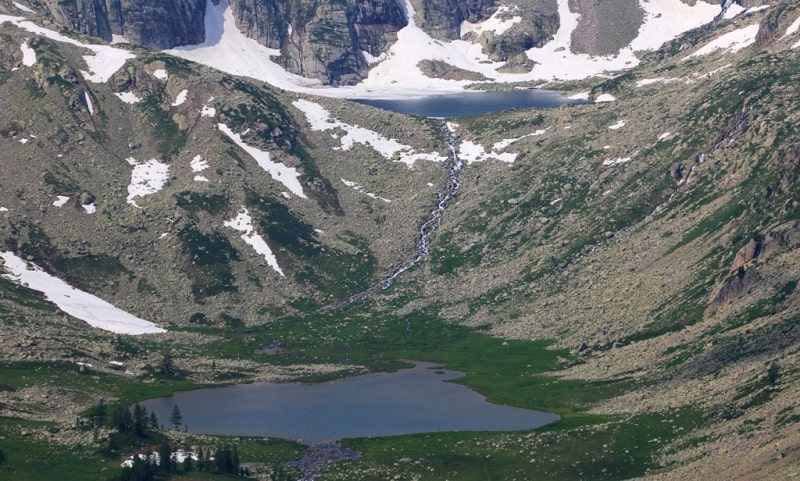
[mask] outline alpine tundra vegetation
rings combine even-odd
[[[800,5],[794,0],[338,0],[0,0],[0,480],[212,479],[239,476],[265,480],[568,480],[591,479],[705,480],[796,479],[800,476],[800,109]],[[192,432],[192,420],[176,406],[170,415],[150,413],[140,401],[203,387],[269,381],[319,382],[407,368],[413,359],[466,374],[456,380],[496,403],[557,414],[560,419],[535,430],[421,433],[309,443],[272,437],[214,436]],[[564,94],[560,107],[516,109],[442,119],[385,111],[349,99],[423,99],[540,89]]]

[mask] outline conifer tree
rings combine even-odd
[[[171,412],[170,421],[173,425],[176,430],[179,429],[182,422],[182,414],[179,406],[175,403]]]

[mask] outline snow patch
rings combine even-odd
[[[63,196],[59,195],[58,197],[57,195],[57,200],[52,203],[52,205],[59,208],[64,206],[70,200],[70,196]]]
[[[200,113],[201,117],[207,117],[214,118],[216,115],[216,109],[212,107],[208,107],[207,105],[203,105],[203,106]]]
[[[483,146],[470,141],[462,141],[458,148],[459,152],[459,157],[469,164],[476,162],[488,161],[492,159],[508,163],[513,163],[516,159],[518,155],[517,153],[499,153],[495,151],[487,152]]]
[[[225,221],[224,225],[243,233],[241,237],[246,243],[253,247],[255,251],[266,259],[268,265],[283,277],[285,276],[269,246],[266,242],[254,229],[252,224],[252,220],[247,209],[242,206],[242,211],[238,213],[237,217],[229,221]]]
[[[25,143],[26,145],[29,141],[30,140],[26,138],[22,138],[18,140],[20,141],[19,142],[24,145]]]
[[[713,40],[689,56],[689,58],[711,54],[717,50],[722,50],[731,53],[735,53],[751,45],[755,42],[756,35],[759,29],[759,24],[754,24],[722,35]]]
[[[0,207],[0,212],[8,212],[9,210],[8,208],[4,207]]]
[[[218,128],[235,143],[252,157],[260,167],[270,175],[275,180],[281,183],[295,195],[303,199],[307,199],[299,180],[300,173],[294,168],[288,167],[281,163],[271,161],[270,154],[245,144],[240,134],[236,134],[226,125],[222,123],[218,123]]]
[[[160,80],[167,80],[169,76],[167,70],[163,69],[157,69],[153,72],[153,76]]]
[[[179,106],[183,104],[186,100],[187,99],[188,91],[187,89],[183,89],[177,96],[175,100],[171,105],[174,106]]]
[[[617,100],[613,95],[606,93],[600,95],[595,99],[595,103],[598,103],[613,102]]]
[[[115,93],[114,95],[119,98],[123,102],[129,104],[134,104],[138,103],[142,101],[142,99],[132,92],[123,92],[121,93]]]
[[[88,110],[89,110],[90,116],[94,117],[94,109],[92,101],[90,96],[88,92],[84,91],[84,97]]]
[[[192,171],[196,173],[201,172],[209,168],[208,162],[201,157],[203,156],[197,155],[191,160],[190,164]]]
[[[435,162],[445,162],[446,158],[435,152],[428,153],[418,152],[410,146],[401,143],[396,140],[388,138],[379,133],[356,125],[352,125],[330,118],[329,112],[321,105],[302,99],[294,100],[293,105],[304,113],[312,129],[318,131],[324,131],[336,129],[344,130],[345,134],[339,139],[342,150],[349,150],[356,144],[369,146],[385,158],[406,164],[410,169],[414,164],[417,160],[425,160]],[[331,134],[332,138],[337,138],[335,132]]]
[[[111,43],[112,45],[121,44],[130,44],[129,40],[125,37],[121,35],[116,34],[112,34],[112,38]]]
[[[5,278],[43,293],[48,300],[54,303],[64,312],[87,323],[93,327],[116,333],[136,335],[142,334],[166,332],[153,323],[134,316],[93,295],[77,289],[57,278],[52,276],[33,264],[29,264],[11,251],[0,253],[0,257],[5,261],[5,268],[8,272],[2,275]]]
[[[20,47],[23,55],[22,64],[27,67],[30,67],[36,64],[37,59],[35,50],[28,45],[29,40],[26,40]]]
[[[518,16],[514,16],[510,18],[500,18],[510,11],[508,7],[504,5],[500,5],[495,13],[489,19],[476,23],[471,23],[467,21],[462,22],[461,27],[461,34],[462,38],[468,34],[473,33],[477,36],[485,32],[492,32],[496,35],[501,35],[517,23],[521,22],[522,18]]]
[[[153,194],[163,189],[168,179],[169,173],[169,165],[160,162],[156,159],[151,159],[145,162],[140,162],[130,156],[127,161],[133,168],[131,175],[131,181],[128,187],[127,203],[137,208],[141,208],[134,199]]]
[[[391,203],[391,200],[381,197],[380,197],[375,194],[365,191],[364,187],[356,182],[346,180],[342,178],[341,180],[343,184],[347,186],[352,188],[356,191],[362,193],[371,198],[376,200],[380,200],[387,203]]]
[[[87,214],[92,214],[96,213],[96,206],[93,202],[89,204],[83,204],[82,207]]]
[[[590,91],[584,91],[586,92],[582,92],[574,94],[573,95],[568,97],[571,100],[589,100],[590,95]]]
[[[669,132],[665,132],[658,137],[658,141],[662,141],[666,139],[671,136],[671,133]]]
[[[23,17],[17,17],[5,15],[0,15],[0,23],[9,22],[25,30],[52,40],[84,48],[92,51],[93,55],[82,56],[90,71],[80,71],[86,80],[93,83],[104,83],[125,64],[127,60],[135,58],[135,55],[126,50],[106,45],[86,44],[51,30],[47,29],[27,20]]]
[[[788,26],[784,34],[784,37],[787,36],[791,35],[795,33],[799,30],[800,30],[800,17],[798,17],[793,23]]]
[[[604,166],[613,166],[626,163],[630,161],[632,159],[629,157],[624,157],[626,158],[606,159],[602,162],[603,167]]]
[[[616,123],[612,125],[608,126],[608,129],[613,130],[617,130],[625,126],[626,124],[627,123],[623,120],[621,120]]]
[[[18,9],[26,13],[35,14],[36,12],[24,5],[16,1],[12,1],[13,5]]]
[[[541,129],[534,132],[520,137],[508,139],[504,139],[494,144],[492,148],[495,151],[502,151],[510,145],[518,141],[529,137],[533,137],[542,135],[546,133],[546,129]]]
[[[204,176],[196,175],[193,180],[196,182],[210,182],[208,178]]]

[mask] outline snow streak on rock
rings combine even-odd
[[[241,237],[246,243],[253,247],[255,251],[264,257],[268,265],[274,269],[282,277],[286,277],[279,265],[275,256],[266,242],[254,229],[252,223],[252,219],[247,209],[242,206],[242,212],[238,213],[237,217],[229,221],[224,222],[224,225],[243,233]]]
[[[303,112],[312,129],[317,131],[342,130],[346,133],[339,138],[341,150],[350,150],[354,145],[359,144],[369,146],[388,160],[392,160],[406,164],[410,169],[419,160],[438,162],[446,161],[446,158],[435,152],[429,153],[419,152],[410,146],[401,143],[394,139],[388,138],[377,132],[355,125],[348,124],[331,118],[329,112],[321,105],[302,99],[293,102],[294,106]],[[337,138],[336,133],[331,133],[332,138]]]
[[[135,55],[126,50],[104,45],[87,44],[78,41],[54,31],[45,28],[23,18],[5,15],[0,15],[0,23],[9,22],[27,31],[43,36],[52,40],[91,50],[94,54],[82,56],[90,71],[81,72],[87,81],[95,83],[104,83],[125,64],[128,59],[135,58]]]
[[[299,181],[300,173],[294,168],[286,166],[281,163],[271,161],[270,154],[248,145],[243,141],[240,134],[236,134],[225,124],[219,123],[218,128],[235,143],[252,157],[263,170],[270,174],[273,179],[281,183],[295,195],[303,199],[307,198]]]

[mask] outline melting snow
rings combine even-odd
[[[141,102],[142,99],[132,92],[123,92],[113,94],[118,97],[122,102],[129,104],[135,104]]]
[[[546,131],[546,129],[541,129],[534,132],[517,138],[507,139],[502,140],[496,143],[492,147],[494,151],[502,151],[510,145],[516,142],[525,138],[543,135]]]
[[[586,92],[581,92],[568,97],[569,99],[574,100],[588,100],[590,95],[590,91],[584,91]]]
[[[254,229],[252,224],[252,220],[246,208],[242,207],[243,212],[239,212],[236,218],[229,221],[224,222],[224,225],[243,233],[241,237],[245,242],[253,247],[257,253],[261,254],[266,260],[269,266],[271,267],[283,277],[286,277],[278,264],[277,260],[266,242]]]
[[[619,129],[625,126],[626,124],[624,120],[621,120],[616,123],[612,125],[608,126],[608,129],[615,130]]]
[[[731,53],[735,53],[747,47],[755,42],[756,35],[759,29],[759,24],[754,24],[722,35],[713,40],[689,56],[696,57],[710,54],[718,50],[723,50]]]
[[[183,104],[186,100],[188,92],[188,90],[184,89],[177,96],[175,100],[171,105],[174,106],[179,106]]]
[[[632,159],[629,157],[624,157],[626,158],[608,159],[604,160],[602,163],[603,166],[613,166],[629,162]]]
[[[56,201],[54,201],[52,205],[59,208],[64,206],[70,200],[70,196],[62,196],[58,195]]]
[[[616,101],[616,99],[613,95],[606,93],[600,95],[595,99],[595,103],[599,103],[610,102]]]
[[[212,118],[216,116],[216,110],[215,108],[204,105],[202,108],[200,113],[202,117],[210,117]]]
[[[94,116],[94,109],[92,101],[90,96],[88,92],[84,91],[84,97],[88,110],[89,110],[90,116]]]
[[[787,27],[786,31],[784,35],[784,36],[788,36],[793,34],[800,30],[800,17],[798,17],[794,22]]]
[[[191,160],[190,165],[193,172],[201,172],[209,168],[208,162],[201,157],[203,156],[197,155]]]
[[[645,12],[645,21],[633,43],[615,56],[599,57],[574,54],[570,51],[572,34],[578,23],[579,16],[569,11],[568,0],[558,0],[558,9],[561,25],[553,40],[541,48],[531,48],[527,54],[536,64],[531,72],[522,74],[496,72],[505,63],[492,61],[483,53],[481,44],[460,40],[446,42],[435,40],[416,25],[414,8],[409,0],[404,2],[408,18],[407,26],[398,31],[396,43],[380,58],[364,56],[370,63],[379,61],[361,84],[353,87],[324,87],[320,82],[288,73],[269,58],[281,55],[278,50],[265,47],[241,33],[237,28],[227,0],[222,0],[217,4],[207,2],[205,16],[206,41],[201,44],[166,50],[169,54],[199,62],[232,74],[251,77],[290,91],[337,97],[407,98],[411,96],[428,96],[437,91],[460,91],[471,82],[430,78],[424,75],[416,65],[423,59],[441,60],[461,69],[473,71],[499,82],[513,82],[546,79],[575,79],[586,78],[606,71],[630,68],[640,63],[634,52],[654,49],[683,32],[700,26],[712,20],[719,11],[719,6],[700,1],[693,7],[674,0],[639,0]],[[517,18],[502,20],[496,15],[478,25],[464,24],[465,31],[503,31],[514,24]]]
[[[153,73],[154,76],[158,79],[163,80],[167,80],[169,75],[168,74],[167,70],[163,69],[156,69]]]
[[[135,58],[133,54],[126,50],[106,45],[85,44],[54,31],[42,27],[22,17],[0,15],[0,23],[9,22],[25,30],[48,38],[55,41],[61,42],[91,50],[95,54],[82,56],[89,69],[89,72],[83,71],[81,72],[87,81],[95,83],[104,83],[117,71],[123,66],[128,59]]]
[[[26,40],[20,47],[23,54],[22,64],[27,67],[30,67],[36,64],[37,59],[35,50],[28,45],[28,40]]]
[[[74,288],[63,281],[45,272],[37,266],[29,264],[12,252],[2,252],[0,256],[5,262],[5,269],[8,271],[3,277],[43,293],[48,300],[56,304],[61,310],[70,315],[86,322],[91,326],[116,333],[137,335],[141,334],[166,332],[154,324],[134,316],[89,293]]]
[[[477,35],[487,31],[492,32],[496,35],[501,35],[517,23],[521,22],[522,18],[518,16],[514,16],[510,18],[499,18],[510,11],[506,5],[500,5],[496,12],[488,19],[482,22],[476,23],[472,23],[465,21],[461,23],[461,35],[463,38],[466,34],[473,33]]]
[[[406,164],[410,169],[417,160],[426,160],[436,162],[444,162],[446,158],[435,152],[428,153],[418,152],[410,146],[402,144],[396,140],[387,138],[381,134],[365,128],[344,123],[330,118],[329,112],[320,105],[303,99],[293,101],[293,105],[304,113],[312,129],[318,131],[325,131],[335,129],[340,129],[346,132],[340,139],[341,150],[350,150],[356,143],[369,146],[379,153],[385,158]],[[333,132],[332,138],[337,138]]]
[[[251,156],[263,170],[270,174],[273,179],[279,182],[289,189],[292,193],[301,198],[307,198],[300,183],[299,178],[300,174],[296,169],[277,162],[272,162],[270,158],[270,154],[245,144],[240,134],[236,134],[225,124],[219,123],[218,128],[241,148]]]
[[[381,197],[369,192],[365,191],[363,186],[355,182],[346,180],[342,178],[341,181],[347,186],[352,188],[356,191],[364,194],[373,199],[383,201],[387,203],[391,203],[391,200]]]
[[[13,1],[14,6],[20,10],[27,13],[35,14],[36,12],[24,5],[16,1]]]
[[[486,152],[484,147],[471,141],[463,141],[459,146],[459,157],[468,164],[485,161],[493,159],[508,163],[513,163],[518,155],[515,153],[510,153]]]
[[[153,194],[161,190],[167,182],[169,174],[169,165],[162,163],[155,159],[151,159],[145,162],[139,162],[135,158],[131,157],[125,160],[133,167],[131,175],[131,181],[128,187],[127,203],[135,207],[142,208],[133,200],[138,197],[142,197]]]

